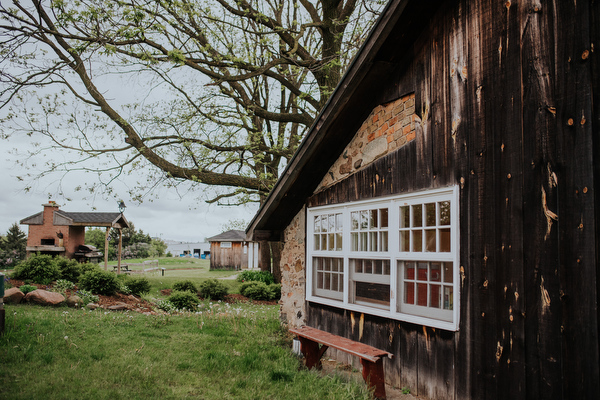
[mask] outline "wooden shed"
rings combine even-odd
[[[257,269],[260,267],[260,258],[259,245],[257,242],[247,241],[245,232],[240,230],[230,230],[209,238],[207,240],[210,244],[210,269],[224,269],[228,270]]]
[[[600,398],[599,314],[600,216],[600,64],[597,59],[600,35],[600,3],[587,1],[508,1],[454,0],[440,1],[392,0],[246,232],[255,240],[282,240],[282,318],[292,327],[307,325],[383,349],[396,356],[384,362],[386,381],[427,399],[541,399]],[[330,356],[345,360],[345,355],[332,352]]]

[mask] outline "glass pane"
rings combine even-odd
[[[426,281],[427,281],[428,273],[428,263],[426,262],[418,262],[417,265],[417,280]]]
[[[415,284],[412,282],[405,282],[404,287],[404,303],[409,304],[415,304]]]
[[[390,302],[390,285],[362,282],[355,282],[355,300],[367,302],[382,306],[385,305],[389,306]]]
[[[383,260],[383,274],[386,275],[390,275],[390,261],[388,260]]]
[[[360,224],[360,230],[364,230],[368,229],[368,222],[369,212],[367,211],[361,211]]]
[[[382,275],[382,260],[375,260],[374,263],[374,273],[380,275]]]
[[[368,233],[366,232],[360,232],[360,251],[367,251],[368,237]]]
[[[355,272],[358,273],[362,273],[363,271],[363,265],[362,260],[351,260],[354,262],[355,266]]]
[[[370,239],[370,243],[369,250],[372,251],[377,251],[377,244],[378,232],[369,232]]]
[[[412,222],[412,226],[415,227],[421,227],[422,225],[422,205],[418,204],[420,205],[413,205],[412,208],[413,215]]]
[[[337,259],[338,269],[339,272],[343,273],[343,260],[341,259]]]
[[[342,215],[340,212],[338,215],[337,213],[335,217],[336,221],[335,223],[336,225],[336,231],[342,231],[343,229],[343,222]]]
[[[354,251],[358,251],[358,233],[354,232],[356,233],[351,233],[351,250]]]
[[[405,262],[404,266],[405,268],[404,277],[405,279],[414,280],[415,278],[415,263],[413,262]]]
[[[431,270],[430,271],[430,281],[435,282],[440,282],[441,280],[441,263],[433,262],[432,262],[430,266]]]
[[[370,260],[363,260],[364,266],[364,273],[371,274],[373,273],[372,261]]]
[[[442,225],[450,225],[450,221],[451,217],[450,212],[450,203],[449,201],[439,202],[440,216],[440,220],[439,224]]]
[[[321,217],[321,232],[327,232],[328,228],[328,220],[326,215],[325,215]]]
[[[429,307],[436,308],[440,308],[440,299],[441,289],[440,285],[430,285],[430,298]]]
[[[382,231],[384,232],[380,232],[380,236],[381,240],[380,241],[380,247],[381,245],[380,251],[388,251],[388,232],[386,231]]]
[[[380,227],[383,228],[387,228],[388,226],[388,209],[381,209],[379,210],[380,214]]]
[[[410,217],[409,206],[404,206],[400,207],[400,227],[403,228],[409,228],[410,226]]]
[[[450,228],[444,228],[439,230],[440,234],[440,252],[450,252],[451,250],[451,241]]]
[[[332,274],[331,279],[331,289],[337,291],[338,289],[338,279],[339,275],[337,274]]]
[[[425,230],[425,241],[426,239],[425,246],[425,251],[430,252],[436,252],[436,230],[434,229],[427,229],[429,230]]]
[[[321,230],[321,218],[320,216],[316,216],[315,218],[314,216],[314,231],[316,232],[320,232]]]
[[[330,233],[326,236],[328,236],[328,246],[329,244],[328,250],[333,251],[335,247],[335,234],[331,233]]]
[[[317,275],[317,288],[319,289],[323,289],[323,284],[324,276],[323,272],[318,272]]]
[[[410,251],[410,231],[401,231],[400,234],[400,247],[401,251],[406,252]]]
[[[453,288],[449,286],[444,286],[444,303],[443,308],[447,310],[453,310]]]
[[[444,264],[443,262],[443,282],[448,283],[452,283],[453,281],[453,264],[449,262],[445,262]]]
[[[378,228],[378,214],[377,210],[369,210],[369,228]]]
[[[320,250],[320,235],[316,234],[314,236],[314,249],[316,250]]]
[[[341,251],[342,249],[342,233],[337,233],[336,236],[336,249],[337,251]]]
[[[327,234],[321,234],[321,250],[327,250]]]
[[[330,290],[331,288],[331,274],[329,273],[324,273],[324,285],[323,283],[324,289]]]
[[[417,305],[422,306],[427,306],[427,289],[428,285],[425,283],[418,283],[416,284],[417,288]]]
[[[423,251],[422,250],[422,230],[416,230],[411,232],[413,233],[412,237],[412,245],[413,243],[412,251],[419,252]]]
[[[351,230],[358,230],[359,222],[359,213],[357,212],[352,212],[351,215]]]
[[[332,213],[328,218],[328,232],[334,232],[335,230],[335,217]]]
[[[436,226],[436,203],[429,203],[425,204],[425,214],[426,226]]]
[[[340,277],[338,281],[338,290],[339,292],[343,292],[343,275],[340,275]]]

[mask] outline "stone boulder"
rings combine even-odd
[[[68,297],[66,301],[67,306],[72,307],[82,307],[84,306],[83,301],[79,296],[75,295],[72,295]]]
[[[10,288],[6,290],[3,298],[3,302],[8,304],[9,303],[16,304],[20,303],[22,299],[25,295],[19,288]]]
[[[129,307],[126,303],[120,302],[118,302],[108,307],[109,310],[117,311],[121,310],[125,310],[129,309]]]
[[[42,305],[57,305],[65,301],[65,297],[60,293],[52,292],[40,289],[38,289],[28,293],[25,297],[25,300],[34,303]]]

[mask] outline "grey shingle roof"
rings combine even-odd
[[[224,232],[218,235],[209,238],[206,240],[210,242],[221,241],[246,241],[246,235],[244,231],[240,230],[229,230],[231,231]]]
[[[74,223],[100,223],[102,224],[111,223],[120,217],[121,214],[118,212],[67,212],[59,210],[54,212],[69,219],[73,220]]]

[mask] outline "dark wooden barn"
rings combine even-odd
[[[418,396],[431,399],[600,399],[599,315],[600,211],[600,63],[597,59],[600,45],[600,2],[584,1],[392,0],[247,231],[255,240],[282,240],[282,316],[291,327],[307,325],[383,349],[396,356],[384,362],[386,381],[398,387],[408,386]]]
[[[210,244],[210,269],[224,269],[228,270],[257,269],[260,267],[260,259],[259,244],[256,242],[247,241],[245,232],[240,230],[230,230],[207,239]]]

